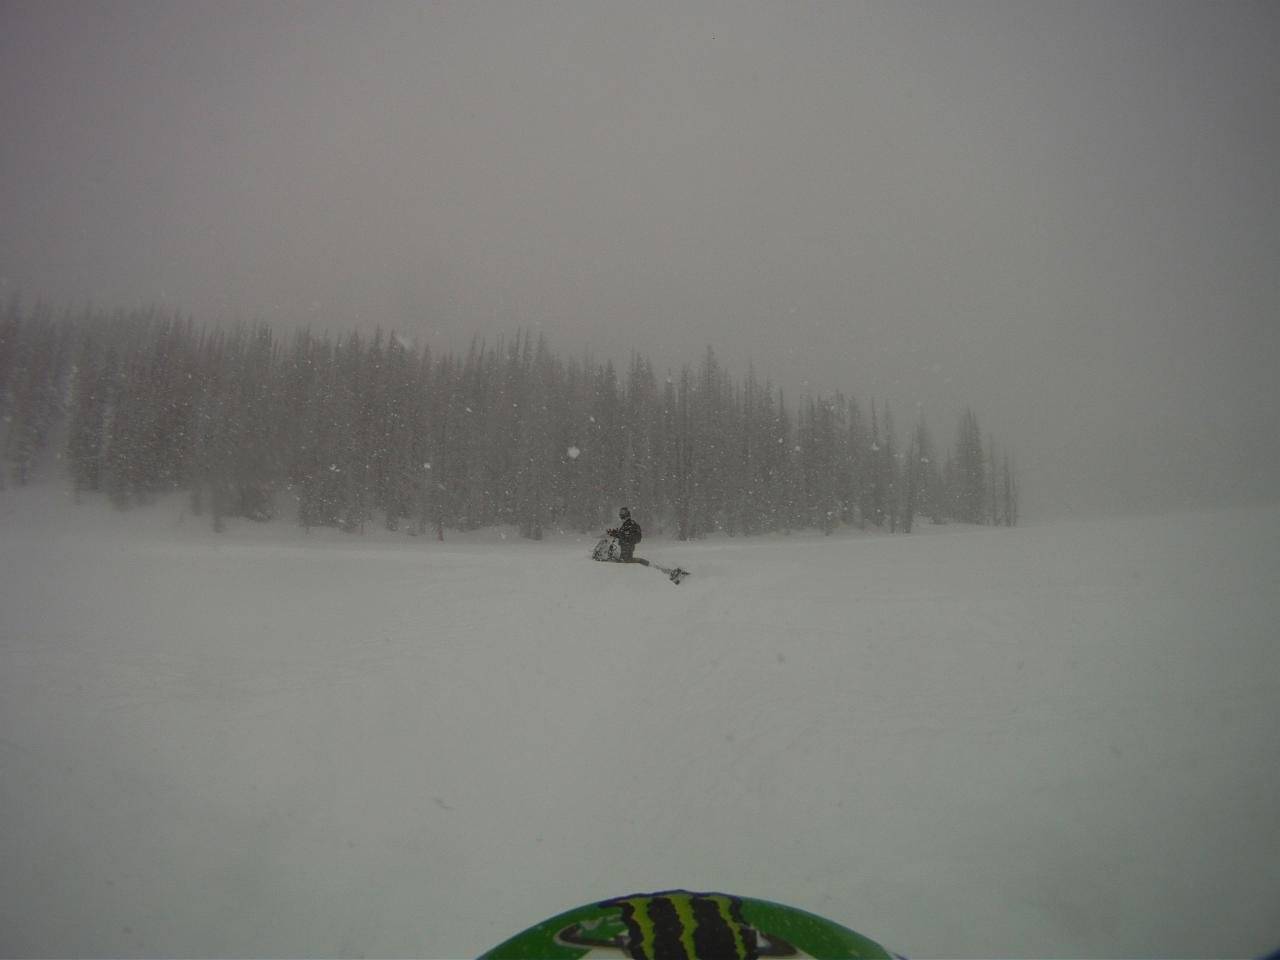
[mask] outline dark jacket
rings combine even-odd
[[[642,537],[641,527],[632,518],[628,517],[623,521],[621,525],[610,533],[616,537],[621,544],[633,547],[641,541]]]

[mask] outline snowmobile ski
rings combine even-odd
[[[690,576],[690,572],[679,567],[669,568],[661,566],[657,564],[650,565],[666,574],[673,583],[678,585],[686,578]]]

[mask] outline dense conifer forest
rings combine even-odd
[[[656,373],[648,359],[635,353],[620,370],[610,361],[558,356],[545,339],[520,332],[496,343],[474,342],[464,356],[416,349],[394,334],[327,336],[303,330],[282,338],[268,324],[206,326],[162,311],[56,313],[45,305],[26,310],[14,296],[0,317],[0,413],[4,462],[0,483],[26,484],[39,464],[58,463],[79,495],[97,490],[123,508],[178,490],[220,530],[228,517],[267,520],[287,509],[301,524],[360,531],[373,522],[420,535],[509,524],[533,540],[552,530],[599,531],[624,503],[638,510],[648,532],[687,539],[719,531],[730,535],[854,526],[908,532],[922,520],[1014,525],[1019,494],[1009,456],[983,435],[973,410],[957,411],[954,442],[942,448],[922,420],[902,430],[887,405],[837,394],[790,401],[752,369],[736,383],[711,350],[674,372]]]

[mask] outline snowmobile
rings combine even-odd
[[[603,562],[623,562],[621,546],[617,538],[612,536],[606,536],[597,542],[591,553],[592,560]],[[673,583],[677,585],[690,575],[690,572],[679,567],[666,567],[651,561],[636,558],[631,562],[636,562],[664,573]]]

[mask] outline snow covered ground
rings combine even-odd
[[[776,899],[829,916],[913,956],[1248,956],[1280,947],[1280,507],[1028,526],[1010,530],[935,528],[910,537],[813,535],[682,544],[647,538],[638,553],[695,571],[679,588],[653,570],[589,562],[590,539],[567,536],[537,544],[491,534],[438,542],[379,531],[362,536],[240,523],[218,536],[174,502],[122,515],[94,502],[72,508],[61,486],[0,492],[0,952],[11,956],[472,956],[539,918],[606,895],[679,886]]]

